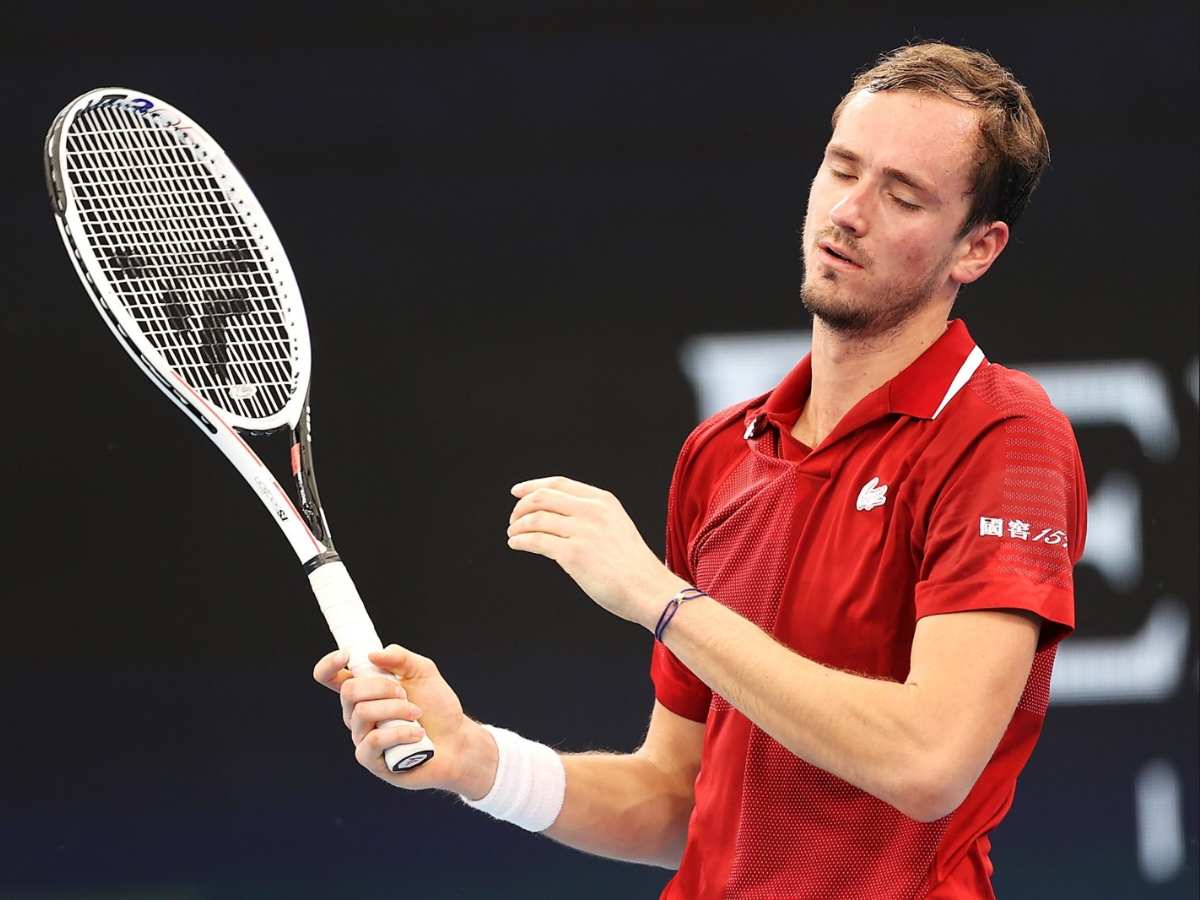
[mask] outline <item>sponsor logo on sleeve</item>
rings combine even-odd
[[[1017,519],[1008,519],[984,516],[980,518],[979,537],[1007,538],[1033,543],[1038,542],[1053,546],[1062,545],[1065,549],[1068,545],[1068,536],[1062,529],[1041,528],[1034,533],[1035,526],[1028,522]]]

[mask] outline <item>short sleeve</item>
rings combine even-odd
[[[924,519],[924,553],[915,590],[916,617],[980,609],[1018,609],[1032,612],[1044,620],[1039,648],[1051,647],[1075,628],[1072,567],[1082,553],[1086,529],[1086,493],[1082,465],[1072,428],[1064,416],[1047,403],[988,426],[951,468]]]
[[[651,656],[650,673],[658,702],[678,715],[699,722],[706,720],[711,698],[711,690],[663,645],[655,640]],[[685,481],[690,460],[700,429],[696,430],[684,444],[677,459],[668,496],[665,548],[665,563],[670,570],[691,583],[695,582],[687,560],[690,529],[687,512],[694,504],[684,502]]]

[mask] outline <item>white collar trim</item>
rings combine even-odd
[[[975,346],[958,371],[933,415],[931,418],[936,419],[950,401],[963,387],[985,359],[983,351],[979,347]]]

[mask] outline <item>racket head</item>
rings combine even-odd
[[[53,210],[69,254],[94,304],[127,351],[171,398],[212,430],[211,417],[244,431],[263,432],[296,425],[304,411],[311,369],[311,345],[300,290],[277,233],[247,183],[219,145],[201,126],[170,104],[144,92],[114,87],[88,91],[60,111],[46,137],[44,161]]]

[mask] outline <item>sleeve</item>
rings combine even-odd
[[[699,722],[706,720],[711,699],[711,690],[663,645],[656,640],[652,648],[650,676],[654,685],[656,700],[677,715]],[[693,432],[682,448],[676,463],[668,496],[665,548],[665,563],[671,571],[693,584],[694,580],[688,560],[689,528],[685,511],[694,505],[684,501],[686,473],[698,432]]]
[[[1044,620],[1038,649],[1054,645],[1075,628],[1072,567],[1082,554],[1086,529],[1086,488],[1079,452],[1068,420],[1047,403],[1044,409],[1003,419],[988,427],[952,465],[925,519],[924,551],[915,592],[916,617],[980,609],[1018,609],[1033,612]]]

